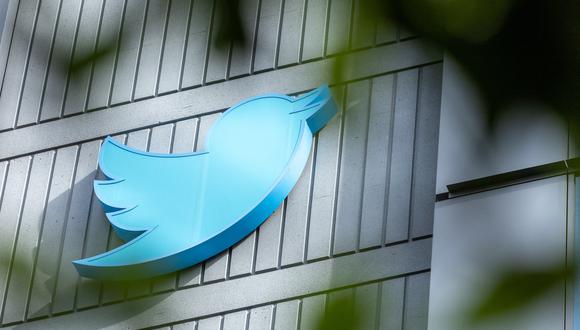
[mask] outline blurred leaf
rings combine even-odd
[[[217,35],[216,42],[218,47],[223,48],[229,47],[230,43],[234,42],[241,45],[246,45],[246,38],[243,32],[242,21],[240,15],[240,4],[239,0],[215,0],[220,2],[216,7],[218,17],[217,20]]]
[[[319,321],[316,329],[321,330],[325,330],[358,329],[359,320],[359,316],[355,307],[354,297],[350,296],[342,296],[335,299],[331,300],[323,314],[319,316]]]
[[[95,63],[115,51],[116,46],[113,42],[109,42],[101,46],[98,50],[86,52],[86,55],[75,58],[70,64],[68,68],[70,74],[73,74]]]
[[[514,103],[525,101],[537,102],[555,109],[559,115],[567,119],[578,117],[580,104],[580,54],[580,2],[561,0],[546,1],[540,0],[460,0],[384,0],[385,16],[393,19],[406,29],[414,32],[444,49],[458,61],[478,85],[488,105],[490,124],[494,123],[497,113]]]
[[[499,279],[494,288],[489,291],[487,295],[483,297],[480,303],[475,306],[470,312],[468,316],[468,322],[474,324],[482,322],[492,318],[515,312],[524,308],[537,301],[552,289],[560,285],[564,285],[566,280],[571,277],[572,271],[567,271],[561,267],[538,270],[522,270],[518,269],[510,270],[506,270]]]

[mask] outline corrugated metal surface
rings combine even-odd
[[[110,1],[96,0],[74,1],[68,0],[22,1],[12,0],[18,3],[13,39],[8,56],[0,105],[0,131],[33,124],[93,110],[100,109],[267,70],[330,56],[344,50],[357,49],[396,41],[398,32],[395,28],[376,27],[372,21],[366,31],[350,31],[350,22],[359,19],[358,1],[334,0],[302,0],[282,1],[278,0],[242,1],[243,16],[242,22],[250,43],[244,47],[237,43],[217,47],[214,42],[218,36],[216,25],[219,19],[220,3],[209,0],[192,1],[188,0]],[[61,70],[72,62],[81,61],[94,51],[108,50],[113,50],[93,64],[68,76]]]
[[[147,301],[183,290],[202,288],[221,290],[220,285],[241,279],[259,279],[258,274],[278,274],[287,269],[301,269],[307,265],[365,255],[369,250],[414,249],[413,241],[431,241],[435,186],[435,165],[441,81],[441,63],[407,69],[394,67],[386,74],[369,69],[357,80],[331,87],[343,112],[316,136],[313,151],[301,179],[281,207],[256,231],[234,247],[198,266],[159,278],[125,285],[79,278],[70,261],[102,252],[122,244],[113,234],[92,191],[92,179],[101,175],[96,169],[101,137],[25,155],[0,160],[0,265],[0,280],[1,324],[40,327],[51,325],[70,326],[65,317],[97,312],[99,320],[109,320],[112,327],[121,320],[108,310],[135,301]],[[20,1],[14,30],[25,34],[10,46],[4,85],[0,99],[0,125],[3,130],[110,106],[117,112],[116,105],[149,98],[231,78],[323,58],[338,51],[344,44],[356,49],[382,43],[406,44],[414,41],[399,41],[396,30],[373,25],[364,41],[336,22],[356,20],[358,4],[347,1],[244,1],[243,23],[255,44],[250,49],[231,44],[223,54],[212,43],[216,5],[211,1],[71,1]],[[223,314],[217,305],[193,315],[177,312],[168,320],[159,321],[153,314],[142,326],[174,325],[184,320],[205,324],[242,325],[260,330],[262,324],[283,328],[307,321],[332,295],[299,293],[258,303],[247,302],[234,313]],[[411,329],[426,328],[428,263],[395,259],[392,270],[359,289],[364,280],[352,279],[350,295],[364,289],[380,300],[381,287],[397,286],[401,299],[392,298],[406,321],[388,320]],[[183,152],[201,149],[210,126],[221,115],[217,110],[144,128],[129,128],[114,137],[133,147],[158,152]],[[53,60],[55,51],[72,58],[82,57],[86,47],[98,49],[114,45],[116,52],[103,58],[74,78],[60,76]],[[315,272],[304,283],[319,281]],[[19,129],[34,135],[35,126]],[[377,304],[377,315],[389,312]],[[333,287],[322,283],[318,291]],[[48,44],[37,41],[48,35]],[[238,290],[256,290],[249,285]],[[387,322],[377,316],[375,322]],[[207,320],[202,315],[215,315]],[[409,272],[421,275],[405,276]]]

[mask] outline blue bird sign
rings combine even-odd
[[[278,94],[263,95],[246,100],[227,110],[210,130],[204,151],[184,154],[161,154],[139,151],[123,145],[108,137],[102,145],[98,164],[108,180],[95,180],[94,189],[116,234],[127,243],[103,254],[72,262],[82,276],[100,279],[117,280],[148,278],[186,268],[205,260],[230,247],[251,233],[275,211],[293,188],[305,166],[312,146],[313,137],[338,111],[326,85],[296,98]]]

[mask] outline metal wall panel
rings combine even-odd
[[[158,0],[156,1],[149,1],[140,55],[138,65],[134,98],[136,100],[156,96],[158,87],[161,59],[163,52],[163,45],[166,34],[166,29],[168,22],[168,13],[170,1]]]
[[[39,121],[49,120],[58,118],[62,116],[69,76],[66,70],[70,62],[73,55],[76,36],[82,9],[82,2],[74,0],[62,0],[54,40],[51,46],[51,59],[48,68],[48,73],[46,77],[40,76],[26,76],[26,79],[42,79],[44,82],[43,99],[39,113]],[[2,91],[0,98],[0,102],[4,97],[9,97],[10,93]],[[7,79],[14,79],[15,77],[7,75]],[[21,111],[29,111],[21,108]]]
[[[563,269],[568,255],[567,244],[571,244],[568,240],[569,221],[573,221],[574,217],[568,218],[568,208],[569,198],[568,177],[564,175],[520,184],[438,202],[435,209],[435,222],[430,299],[429,328],[436,330],[464,329],[470,310],[480,304],[482,295],[497,289],[498,281],[515,272],[537,272],[542,274]],[[564,311],[568,300],[565,283],[555,282],[551,288],[538,294],[536,300],[524,305],[518,312],[506,313],[500,317],[489,318],[473,327],[475,329],[565,329],[565,320],[571,317]],[[521,297],[516,293],[513,299]]]
[[[158,94],[163,94],[177,91],[180,86],[182,76],[182,72],[181,68],[185,57],[185,50],[190,16],[189,16],[192,0],[174,0],[170,2],[169,13],[165,35],[165,42],[162,49],[163,54],[162,57],[158,90]]]
[[[75,44],[72,59],[73,63],[81,63],[91,57],[96,50],[97,39],[103,17],[102,12],[104,4],[103,0],[83,1],[81,16],[75,38]],[[86,110],[87,99],[93,68],[93,63],[88,63],[90,64],[74,70],[70,73],[63,112],[64,116],[80,113]]]
[[[253,61],[253,46],[256,35],[258,19],[259,7],[260,2],[257,0],[246,0],[244,1],[240,1],[239,6],[240,9],[241,23],[243,30],[239,32],[243,33],[245,39],[244,42],[237,40],[233,42],[231,51],[232,53],[229,74],[229,78],[251,74],[253,70],[252,60]]]
[[[243,30],[247,44],[242,47],[240,43],[216,46],[218,35],[217,25],[222,9],[219,3],[211,0],[193,1],[178,0],[172,1],[92,1],[51,0],[39,2],[24,1],[18,5],[15,30],[5,32],[18,34],[10,46],[6,67],[5,82],[0,98],[0,131],[112,106],[223,80],[334,55],[341,52],[397,40],[397,28],[378,26],[373,22],[358,22],[360,4],[345,0],[325,1],[285,1],[273,0],[261,1],[249,0],[241,2]],[[67,73],[69,64],[88,61],[88,65]],[[350,32],[350,23],[354,19],[356,27],[364,30]],[[92,63],[89,59],[94,51],[96,55]],[[361,43],[360,38],[369,39]]]
[[[101,109],[109,105],[112,86],[113,76],[115,71],[117,56],[116,56],[118,44],[120,37],[121,26],[126,6],[124,1],[105,1],[101,22],[101,26],[97,46],[97,53],[104,53],[101,57],[97,59],[93,65],[93,72],[91,80],[91,86],[88,99],[87,110]]]
[[[58,14],[61,2],[60,0],[54,0],[50,1],[41,1],[38,18],[30,52],[30,58],[25,77],[37,77],[41,79],[25,79],[23,89],[20,107],[22,110],[19,112],[17,121],[18,125],[23,125],[37,122],[42,100],[42,92],[44,85],[51,53],[52,40],[54,36]]]
[[[20,101],[21,92],[24,82],[27,62],[29,55],[29,51],[33,37],[39,5],[39,1],[23,1],[19,2],[17,14],[16,14],[12,40],[9,46],[9,53],[6,65],[5,76],[12,80],[8,83],[4,82],[2,86],[2,97],[0,97],[0,130],[6,129],[11,127],[15,124]]]
[[[350,35],[351,21],[352,0],[330,0],[329,5],[329,20],[326,50],[327,55],[332,55],[343,51],[348,48]]]
[[[315,139],[315,145],[303,175],[283,205],[256,231],[235,246],[202,264],[175,274],[130,284],[107,283],[79,278],[71,263],[75,259],[92,255],[122,244],[111,231],[91,190],[91,183],[96,175],[99,140],[35,155],[31,163],[27,157],[10,161],[7,178],[9,189],[23,189],[28,181],[49,180],[36,177],[35,158],[40,157],[54,157],[54,172],[49,183],[35,186],[40,192],[26,190],[26,196],[13,192],[2,203],[4,212],[19,212],[8,217],[19,221],[12,223],[13,233],[27,221],[29,212],[44,212],[46,225],[39,232],[19,231],[6,250],[17,242],[29,247],[15,249],[32,251],[39,244],[39,257],[29,260],[29,274],[20,278],[29,279],[21,284],[8,284],[4,323],[13,323],[48,315],[55,315],[133,298],[231,279],[309,262],[392,243],[388,237],[400,237],[397,242],[405,243],[408,238],[406,231],[412,218],[408,211],[395,219],[405,225],[404,236],[395,232],[401,229],[389,221],[389,191],[407,191],[407,210],[415,211],[415,205],[426,210],[433,205],[433,194],[421,204],[410,204],[415,191],[434,191],[434,180],[411,181],[411,174],[406,181],[388,182],[393,178],[396,159],[390,150],[399,150],[404,144],[396,145],[398,125],[426,125],[438,122],[431,117],[436,107],[428,102],[423,110],[411,90],[437,93],[436,81],[441,65],[434,65],[333,87],[334,95],[344,95],[342,111]],[[221,114],[217,113],[132,132],[116,138],[132,147],[158,152],[184,152],[202,149],[209,129]],[[421,166],[434,168],[434,149],[415,149],[412,137],[405,153],[420,153],[416,158],[424,157]],[[30,296],[16,294],[19,286],[28,291],[26,282],[32,285]],[[411,157],[403,168],[419,172]],[[428,235],[431,227],[427,224],[421,236]],[[411,85],[405,85],[405,77],[413,77]],[[49,162],[41,167],[50,172],[51,166]],[[301,304],[310,304],[316,302],[306,298]],[[426,126],[422,130],[431,138],[430,131]],[[308,318],[301,318],[301,322],[309,324]],[[47,199],[45,208],[39,200]],[[36,211],[27,210],[33,205]]]
[[[66,328],[81,323],[112,327],[123,324],[131,328],[130,314],[122,306],[154,300],[153,306],[163,307],[158,299],[199,289],[226,295],[228,285],[236,285],[236,294],[246,293],[242,299],[198,306],[203,309],[180,309],[201,296],[192,294],[162,313],[164,318],[140,317],[139,327],[216,329],[313,328],[319,315],[335,300],[351,296],[368,315],[362,321],[366,327],[425,329],[428,283],[436,150],[431,143],[437,138],[441,68],[439,52],[423,52],[416,41],[399,42],[397,28],[372,26],[368,31],[368,41],[359,41],[348,25],[358,13],[359,1],[330,0],[318,1],[243,1],[243,23],[249,45],[230,44],[219,49],[215,44],[220,6],[210,0],[132,1],[64,1],[20,2],[12,19],[24,36],[8,48],[5,86],[0,97],[0,140],[3,134],[25,134],[40,147],[21,152],[10,149],[0,161],[0,324],[23,327]],[[92,180],[104,177],[98,170],[97,159],[103,136],[111,133],[119,141],[136,148],[163,153],[203,150],[208,131],[224,110],[244,95],[223,80],[252,78],[251,83],[266,86],[288,82],[291,94],[310,89],[300,82],[308,75],[320,75],[316,80],[329,81],[322,72],[333,65],[328,57],[349,49],[373,46],[382,43],[394,43],[381,49],[364,50],[356,61],[376,62],[372,68],[360,66],[331,88],[341,112],[315,137],[312,152],[301,178],[286,200],[261,227],[236,245],[207,261],[177,273],[128,284],[80,278],[70,261],[98,254],[123,244],[111,229],[92,190]],[[193,89],[212,94],[200,99],[201,111],[151,122],[151,112],[180,111],[193,106],[175,102]],[[115,119],[121,129],[91,119],[93,109],[123,114],[126,102],[145,107],[141,113],[126,112],[137,124]],[[295,277],[307,270],[310,278],[279,292],[258,292],[256,281],[285,281],[281,276]],[[331,272],[336,265],[353,263],[360,259],[382,269],[364,275],[348,271],[344,278]],[[94,49],[105,54],[87,67],[68,76],[60,67],[83,58]],[[220,103],[215,102],[225,91],[208,89],[207,84],[223,85],[232,96]],[[60,123],[67,129],[50,129],[50,138],[41,138],[49,124]],[[69,119],[83,120],[85,126],[71,126]],[[74,132],[81,129],[90,132],[84,139]],[[375,258],[395,258],[386,266]],[[292,65],[299,65],[274,72],[264,72]],[[231,306],[236,311],[220,310],[221,306]],[[382,52],[393,55],[388,62]],[[341,289],[328,295],[328,289]]]
[[[255,47],[256,47],[254,62],[254,71],[257,72],[273,68],[275,64],[276,58],[278,33],[279,29],[281,4],[284,3],[280,0],[263,0],[260,5],[260,11],[257,35]]]
[[[148,2],[137,0],[127,0],[125,14],[122,25],[120,41],[117,56],[117,60],[113,82],[113,86],[110,104],[120,104],[132,101],[134,96],[134,89],[139,58],[141,53],[143,34],[148,6]]]

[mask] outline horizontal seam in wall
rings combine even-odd
[[[333,58],[285,68],[236,79],[122,105],[104,110],[96,111],[0,133],[0,161],[6,160],[52,149],[77,144],[102,138],[108,135],[118,134],[218,112],[223,110],[246,98],[266,93],[277,92],[288,94],[295,94],[314,88],[323,83],[336,84],[345,83],[441,62],[442,54],[439,50],[424,47],[420,39],[413,39],[408,41],[355,52],[347,54],[340,63],[347,63],[342,76],[336,77],[333,69],[338,59]]]

